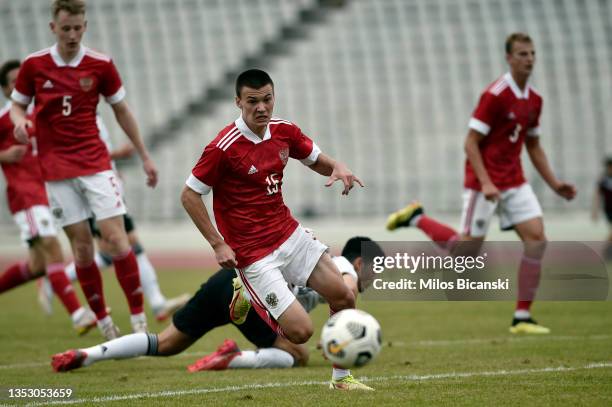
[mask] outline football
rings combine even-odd
[[[326,357],[335,364],[343,368],[360,367],[368,363],[376,357],[380,351],[382,342],[380,325],[374,317],[364,311],[353,309],[347,309],[334,314],[325,324],[322,330],[321,339],[321,344]]]

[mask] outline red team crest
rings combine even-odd
[[[87,92],[92,89],[94,83],[94,79],[91,77],[82,77],[84,78],[80,78],[79,81],[80,86],[83,91]]]
[[[289,152],[288,148],[282,148],[279,152],[279,156],[283,165],[286,165],[288,161],[289,156]]]

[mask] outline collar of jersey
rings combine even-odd
[[[504,75],[504,79],[508,82],[510,88],[515,95],[518,99],[528,99],[529,97],[529,88],[530,86],[528,82],[526,83],[524,91],[522,92],[515,81],[510,72],[508,72]]]
[[[267,127],[263,139],[254,133],[247,125],[241,115],[235,122],[235,124],[241,133],[249,140],[255,144],[257,144],[263,141],[267,140],[271,138],[271,132],[270,134],[269,124]]]
[[[84,56],[86,51],[86,47],[80,44],[80,48],[77,54],[71,61],[67,62],[63,60],[59,53],[57,43],[51,47],[50,52],[52,58],[55,64],[59,67],[63,67],[67,66],[72,67],[77,67],[81,62]]]

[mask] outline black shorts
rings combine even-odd
[[[130,234],[129,233],[135,230],[135,227],[133,219],[130,215],[126,213],[126,214],[123,215],[124,221],[124,226],[126,233]],[[97,225],[94,217],[90,217],[88,220],[92,234],[96,237],[101,237],[101,234]]]
[[[199,289],[183,308],[177,311],[173,317],[173,324],[181,332],[195,339],[199,339],[214,328],[233,323],[230,318],[229,309],[233,294],[232,280],[236,275],[234,270],[228,269],[222,269],[217,272],[205,283]],[[233,324],[246,338],[258,348],[264,348],[271,347],[275,342],[277,335],[258,315],[255,311],[251,308],[244,323],[240,325]]]

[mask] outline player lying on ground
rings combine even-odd
[[[88,366],[96,362],[104,360],[131,358],[141,356],[171,356],[182,352],[212,329],[229,324],[235,325],[249,341],[260,349],[256,351],[237,352],[234,341],[224,343],[216,353],[194,363],[189,367],[189,371],[208,370],[217,370],[228,367],[233,368],[281,368],[305,365],[308,359],[308,349],[303,345],[297,345],[280,336],[265,323],[256,312],[249,312],[251,308],[249,301],[244,297],[244,290],[233,269],[221,269],[212,276],[181,309],[174,314],[172,323],[159,334],[143,333],[131,334],[88,348],[63,352],[52,357],[52,366],[55,371],[61,372]],[[342,255],[333,259],[342,271],[343,279],[350,290],[356,293],[364,289],[361,276],[363,271],[360,247],[362,241],[368,241],[368,238],[354,237],[349,240],[342,251]],[[309,311],[322,301],[317,293],[301,287],[295,290],[299,299]]]
[[[224,268],[237,268],[241,280],[249,294],[254,308],[278,333],[296,344],[305,343],[313,334],[312,320],[287,287],[287,283],[313,288],[325,298],[332,314],[341,310],[354,308],[355,297],[344,283],[324,244],[311,238],[292,215],[283,200],[282,193],[284,169],[290,158],[298,160],[315,172],[328,177],[326,187],[340,180],[343,185],[342,195],[347,195],[354,185],[363,183],[344,164],[322,153],[318,146],[293,123],[273,116],[275,93],[273,81],[265,71],[251,69],[241,73],[235,81],[235,102],[241,113],[240,117],[222,129],[206,147],[187,180],[181,195],[183,206],[202,235],[214,250],[217,262]],[[349,371],[334,367],[330,387],[334,389],[372,389],[354,380]],[[212,222],[202,198],[211,192],[216,228]]]
[[[35,278],[47,275],[52,289],[58,296],[71,317],[74,329],[82,335],[95,326],[96,319],[91,310],[81,306],[72,285],[64,272],[64,260],[54,221],[51,214],[34,142],[27,145],[17,143],[13,136],[14,128],[9,116],[10,101],[0,111],[0,163],[7,182],[7,197],[11,213],[20,230],[23,243],[28,247],[29,260],[12,265],[0,274],[0,293],[7,291]],[[19,61],[14,60],[5,62],[0,69],[0,84],[5,97],[9,97],[14,88],[21,66]]]
[[[549,187],[564,199],[571,200],[576,196],[576,187],[558,179],[552,170],[539,140],[540,133],[539,120],[542,107],[542,98],[528,82],[535,62],[535,50],[531,39],[527,34],[515,33],[506,39],[506,58],[510,71],[491,84],[482,95],[469,123],[469,131],[465,143],[466,159],[462,217],[460,233],[423,214],[423,209],[419,203],[414,203],[390,215],[387,224],[389,231],[401,226],[415,226],[421,229],[435,242],[447,250],[466,248],[455,244],[458,240],[475,242],[471,248],[477,248],[483,242],[491,220],[494,214],[499,214],[501,230],[515,230],[525,247],[518,273],[519,291],[513,321],[509,329],[511,333],[545,334],[551,331],[532,319],[530,310],[539,283],[542,259],[546,244],[541,207],[536,196],[524,177],[520,159],[523,144],[525,144],[531,162]]]
[[[258,352],[267,351],[263,348],[256,351],[239,349],[235,341],[227,338],[218,348],[216,352],[207,355],[188,367],[189,371],[214,370],[223,370],[229,368],[247,368],[268,367],[256,363]],[[371,278],[367,278],[361,251],[361,242],[372,242],[368,237],[353,237],[347,241],[340,255],[332,258],[341,273],[343,280],[357,298],[358,293],[363,291],[371,281]],[[318,304],[325,303],[324,298],[311,288],[297,286],[292,289],[297,299],[307,312],[311,312]],[[233,322],[238,325],[248,317],[251,306],[249,301],[235,301],[241,298],[235,295],[232,304],[238,304],[230,307],[230,316]],[[375,255],[384,255],[380,247],[375,245],[376,251]]]

